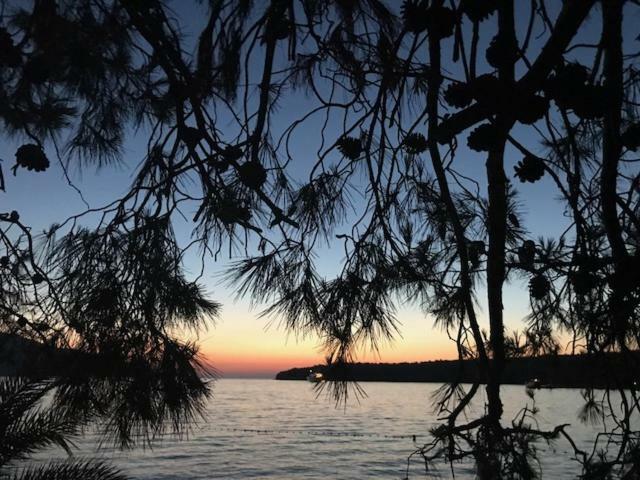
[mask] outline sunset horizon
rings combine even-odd
[[[0,465],[0,480],[290,480],[455,478],[462,480],[640,480],[640,69],[639,0],[0,0]]]

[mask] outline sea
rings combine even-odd
[[[395,479],[454,478],[464,480],[476,478],[471,463],[454,465],[455,478],[448,465],[427,472],[418,451],[429,440],[428,431],[439,423],[433,409],[433,396],[440,384],[371,382],[359,384],[365,390],[359,395],[352,391],[346,403],[336,403],[334,398],[305,381],[279,381],[267,379],[223,379],[215,382],[205,419],[192,427],[188,435],[179,439],[170,434],[157,439],[152,446],[123,452],[112,448],[98,447],[98,439],[90,433],[76,440],[76,457],[106,460],[112,463],[131,479],[166,480],[203,479]],[[567,430],[580,448],[590,450],[601,426],[581,423],[578,419],[579,408],[584,403],[579,389],[536,389],[534,399],[527,395],[524,386],[508,385],[502,387],[506,420],[517,417],[524,407],[536,407],[535,424],[540,430],[550,429],[559,424],[570,424]],[[542,442],[538,445],[544,479],[575,479],[578,475],[578,464],[567,441],[560,439],[550,444]],[[482,413],[486,400],[480,391],[467,414],[469,418]],[[49,458],[64,458],[64,452],[49,452]]]

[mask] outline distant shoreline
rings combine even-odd
[[[510,359],[506,364],[502,380],[503,384],[524,384],[536,378],[543,386],[561,388],[600,388],[613,387],[616,383],[630,389],[640,379],[640,373],[631,368],[620,353],[610,353],[605,355],[548,355],[536,357],[523,357]],[[455,381],[462,383],[484,383],[476,360],[466,360],[461,363],[456,360],[438,360],[434,361],[407,363],[351,363],[344,372],[334,373],[325,365],[318,365],[294,368],[280,372],[276,375],[275,380],[305,380],[310,371],[321,372],[329,379],[347,379],[362,382],[376,381],[391,382],[448,383]],[[640,361],[640,352],[634,352],[635,361]]]

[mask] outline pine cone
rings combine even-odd
[[[506,66],[512,65],[517,61],[519,53],[517,43],[511,39],[507,39],[503,35],[497,34],[492,40],[486,50],[485,54],[487,62],[496,69]]]
[[[274,18],[270,19],[267,25],[267,35],[271,38],[278,40],[285,40],[291,35],[294,30],[294,26],[290,20],[286,16],[284,17]]]
[[[545,170],[545,165],[543,160],[537,157],[527,155],[514,166],[515,176],[523,183],[528,182],[533,183],[539,180],[544,176]]]
[[[401,10],[404,25],[407,31],[418,34],[424,31],[428,28],[428,2],[425,0],[405,0],[402,5]]]
[[[441,124],[435,131],[433,137],[437,142],[438,144],[443,145],[450,144],[455,136],[455,132],[451,128],[447,128]]]
[[[481,241],[471,241],[468,248],[469,259],[473,267],[476,268],[480,263],[480,257],[485,254],[486,250],[485,242]]]
[[[450,8],[441,6],[437,7],[430,7],[427,13],[428,31],[429,35],[436,39],[443,39],[453,35],[454,30],[456,23],[456,15]]]
[[[591,120],[603,117],[606,110],[606,97],[604,87],[597,85],[585,85],[578,89],[577,89],[574,98],[572,108],[575,114],[579,117],[586,120]]]
[[[548,280],[541,274],[539,274],[533,277],[532,277],[529,283],[529,291],[531,296],[535,299],[540,300],[544,298],[549,294],[550,288],[550,284]]]
[[[634,123],[629,126],[624,132],[621,136],[621,141],[624,147],[632,151],[636,151],[640,146],[640,123]]]
[[[507,106],[512,107],[511,103],[506,100],[507,87],[497,77],[489,74],[485,74],[475,78],[471,83],[470,90],[473,97],[478,103],[483,103],[499,110],[502,109],[504,104],[508,102]]]
[[[264,167],[259,162],[249,161],[240,166],[238,169],[238,174],[241,181],[247,186],[255,190],[259,190],[267,180],[267,173]]]
[[[247,223],[251,218],[251,212],[249,208],[239,204],[235,201],[231,199],[224,199],[217,207],[214,212],[215,216],[224,224],[228,226],[238,223]]]
[[[444,96],[445,101],[450,105],[457,108],[464,108],[471,104],[473,100],[473,92],[471,86],[466,83],[451,83],[445,91]]]
[[[202,134],[198,128],[190,127],[184,127],[180,129],[180,136],[182,140],[185,144],[191,148],[195,148],[203,137]]]
[[[570,109],[580,102],[581,87],[584,87],[589,77],[588,69],[582,65],[577,63],[569,63],[558,68],[555,75],[549,78],[545,87],[545,91],[548,97],[552,98],[560,108],[566,109]]]
[[[337,143],[338,149],[343,155],[351,160],[357,160],[360,156],[362,152],[362,143],[360,139],[353,137],[344,136],[339,139]]]
[[[492,124],[486,123],[478,126],[470,133],[467,139],[467,144],[470,149],[480,152],[486,151],[490,151],[496,148],[500,141],[500,137],[496,128]]]
[[[234,145],[228,145],[223,149],[222,155],[226,161],[231,162],[236,161],[243,157],[244,153],[241,147]]]
[[[497,8],[497,0],[461,0],[461,7],[463,11],[471,21],[478,22],[485,20],[494,13]]]
[[[520,123],[527,124],[532,124],[543,118],[547,111],[549,106],[548,101],[543,97],[539,95],[532,95],[519,105],[516,114],[516,118]]]
[[[45,171],[49,168],[50,164],[49,160],[40,146],[35,144],[26,144],[19,147],[16,153],[16,167],[20,166],[30,171],[33,170],[37,172]]]
[[[404,149],[410,154],[419,154],[423,152],[428,148],[428,144],[427,140],[423,134],[419,133],[410,133],[404,138],[403,143]]]
[[[569,274],[569,280],[572,286],[575,293],[579,295],[586,295],[597,286],[597,278],[595,275],[583,268],[581,268],[577,271]]]
[[[531,240],[526,240],[518,250],[518,259],[522,267],[529,270],[533,268],[534,266],[536,250],[535,243]]]
[[[19,66],[22,60],[21,52],[20,48],[15,45],[11,36],[5,28],[0,28],[0,65],[14,68]]]
[[[576,62],[565,64],[557,70],[557,79],[562,82],[567,84],[570,87],[585,84],[589,78],[589,70],[583,65]]]

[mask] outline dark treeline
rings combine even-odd
[[[507,384],[523,384],[533,379],[539,379],[542,385],[557,387],[586,388],[604,388],[617,381],[630,387],[640,379],[639,373],[626,367],[622,355],[610,353],[600,357],[589,355],[548,355],[536,357],[524,357],[512,359],[506,364],[503,380]],[[305,380],[310,370],[324,373],[328,379],[347,376],[352,380],[362,382],[373,381],[398,382],[430,382],[443,383],[457,381],[463,383],[473,383],[481,381],[477,360],[466,360],[461,365],[459,361],[439,360],[437,361],[406,363],[356,363],[349,365],[348,371],[336,375],[324,365],[296,368],[280,372],[276,376],[276,380]],[[640,351],[634,354],[640,357]]]
[[[92,353],[78,351],[70,348],[58,348],[19,335],[0,333],[0,377],[12,377],[32,380],[36,382],[45,379],[64,377],[78,380],[90,370],[93,376],[104,378],[113,372],[116,368],[114,355],[106,353],[99,355]]]
[[[0,376],[5,377],[19,376],[38,377],[45,377],[49,374],[55,374],[55,371],[65,367],[63,361],[70,352],[68,350],[54,349],[27,338],[17,335],[6,334],[0,333]]]

